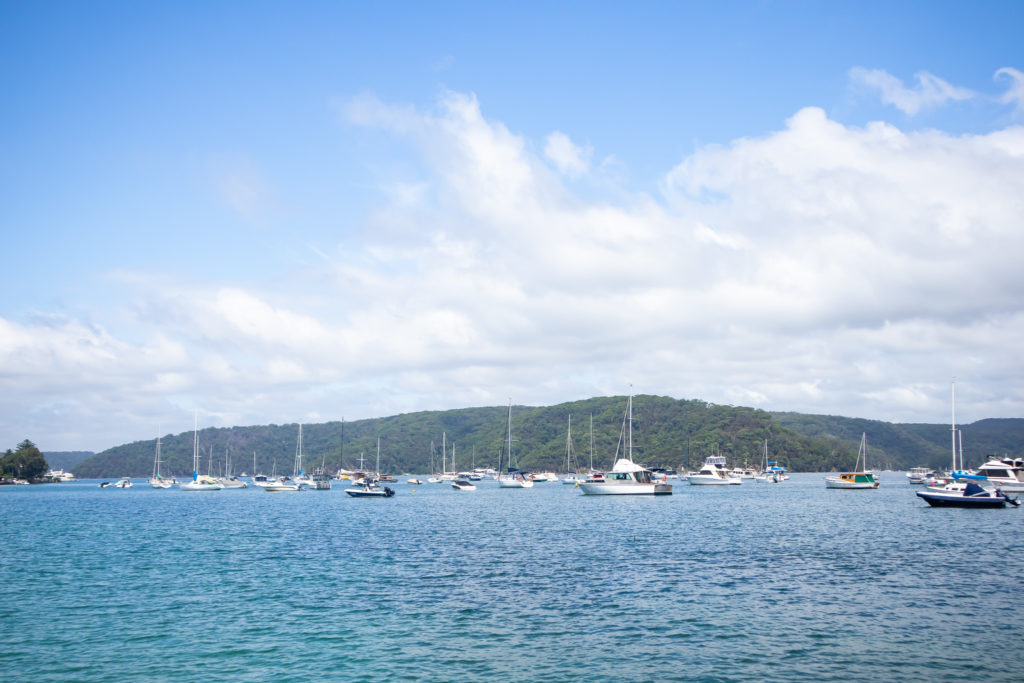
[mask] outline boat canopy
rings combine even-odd
[[[612,470],[614,472],[637,472],[644,471],[645,468],[626,458],[622,458],[617,460]]]

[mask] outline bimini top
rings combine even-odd
[[[640,472],[645,470],[645,468],[626,458],[622,458],[617,460],[611,472]]]

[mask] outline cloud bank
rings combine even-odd
[[[130,333],[109,321],[43,318],[25,323],[0,319],[4,435],[11,444],[29,435],[48,449],[99,448],[154,435],[157,422],[173,432],[189,428],[194,405],[209,424],[245,424],[369,417],[416,410],[516,403],[541,404],[634,391],[761,407],[908,421],[942,422],[948,414],[948,380],[957,374],[963,420],[1024,414],[1024,386],[1016,341],[1024,331],[1024,271],[1017,262],[1024,251],[1024,128],[1010,127],[984,135],[952,136],[936,131],[908,133],[880,121],[861,128],[842,125],[817,108],[800,109],[775,133],[698,149],[664,174],[659,187],[644,193],[617,185],[589,162],[593,152],[559,131],[532,141],[483,114],[474,95],[448,92],[429,111],[360,96],[340,107],[342,122],[411,149],[418,162],[380,180],[358,244],[328,246],[318,266],[263,283],[209,286],[174,284],[150,274],[132,273],[133,294],[116,308]],[[906,113],[966,93],[925,74],[912,91],[865,73]]]

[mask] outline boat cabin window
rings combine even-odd
[[[618,473],[612,473],[611,478],[615,480],[630,480],[631,478],[630,473],[620,472]]]

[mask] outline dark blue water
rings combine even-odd
[[[0,568],[0,671],[6,681],[200,680],[303,681],[311,680],[564,681],[1023,680],[1021,605],[1024,509],[984,510],[931,509],[918,499],[902,474],[886,474],[878,491],[826,490],[820,475],[796,475],[784,484],[705,488],[677,484],[672,497],[584,497],[574,488],[553,483],[515,491],[484,481],[476,492],[457,492],[443,485],[393,485],[398,494],[390,500],[351,499],[341,491],[271,494],[253,489],[200,493],[152,489],[139,480],[131,490],[101,489],[88,482],[0,489],[4,534]]]

